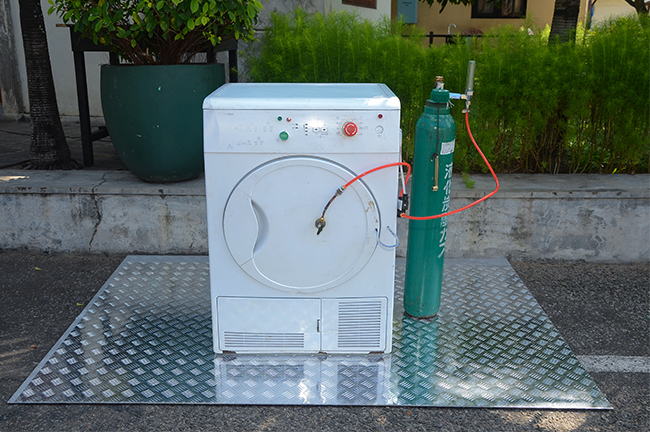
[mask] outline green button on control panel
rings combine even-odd
[[[286,141],[289,137],[289,135],[286,131],[282,131],[281,133],[280,131],[279,137],[282,141]]]

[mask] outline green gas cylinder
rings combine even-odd
[[[410,217],[420,217],[438,215],[449,211],[450,194],[455,142],[455,124],[449,110],[449,91],[444,89],[443,77],[436,77],[436,87],[432,92],[416,125],[411,198]],[[404,299],[405,310],[408,315],[419,318],[432,317],[437,314],[440,304],[445,249],[447,241],[447,217],[422,220],[410,220],[408,238]]]

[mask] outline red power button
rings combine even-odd
[[[343,130],[344,134],[347,136],[351,137],[357,134],[358,130],[358,128],[356,124],[352,122],[349,122],[344,125]]]

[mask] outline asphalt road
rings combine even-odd
[[[578,357],[590,362],[587,369],[615,409],[611,410],[530,410],[373,407],[232,406],[182,405],[7,405],[8,400],[123,260],[123,256],[13,252],[0,252],[0,431],[161,431],[265,431],[570,431],[650,431],[650,310],[649,305],[650,263],[620,264],[595,264],[568,262],[512,262],[513,266]]]

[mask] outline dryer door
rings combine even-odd
[[[250,172],[237,184],[226,202],[223,219],[223,230],[227,246],[233,258],[245,273],[266,286],[289,293],[310,293],[322,291],[339,285],[353,277],[364,267],[375,251],[380,223],[380,216],[375,199],[365,183],[357,181],[332,203],[325,216],[326,226],[319,235],[315,223],[321,216],[323,209],[337,189],[355,176],[353,172],[334,162],[316,157],[300,157],[296,156],[274,160],[259,166]]]

